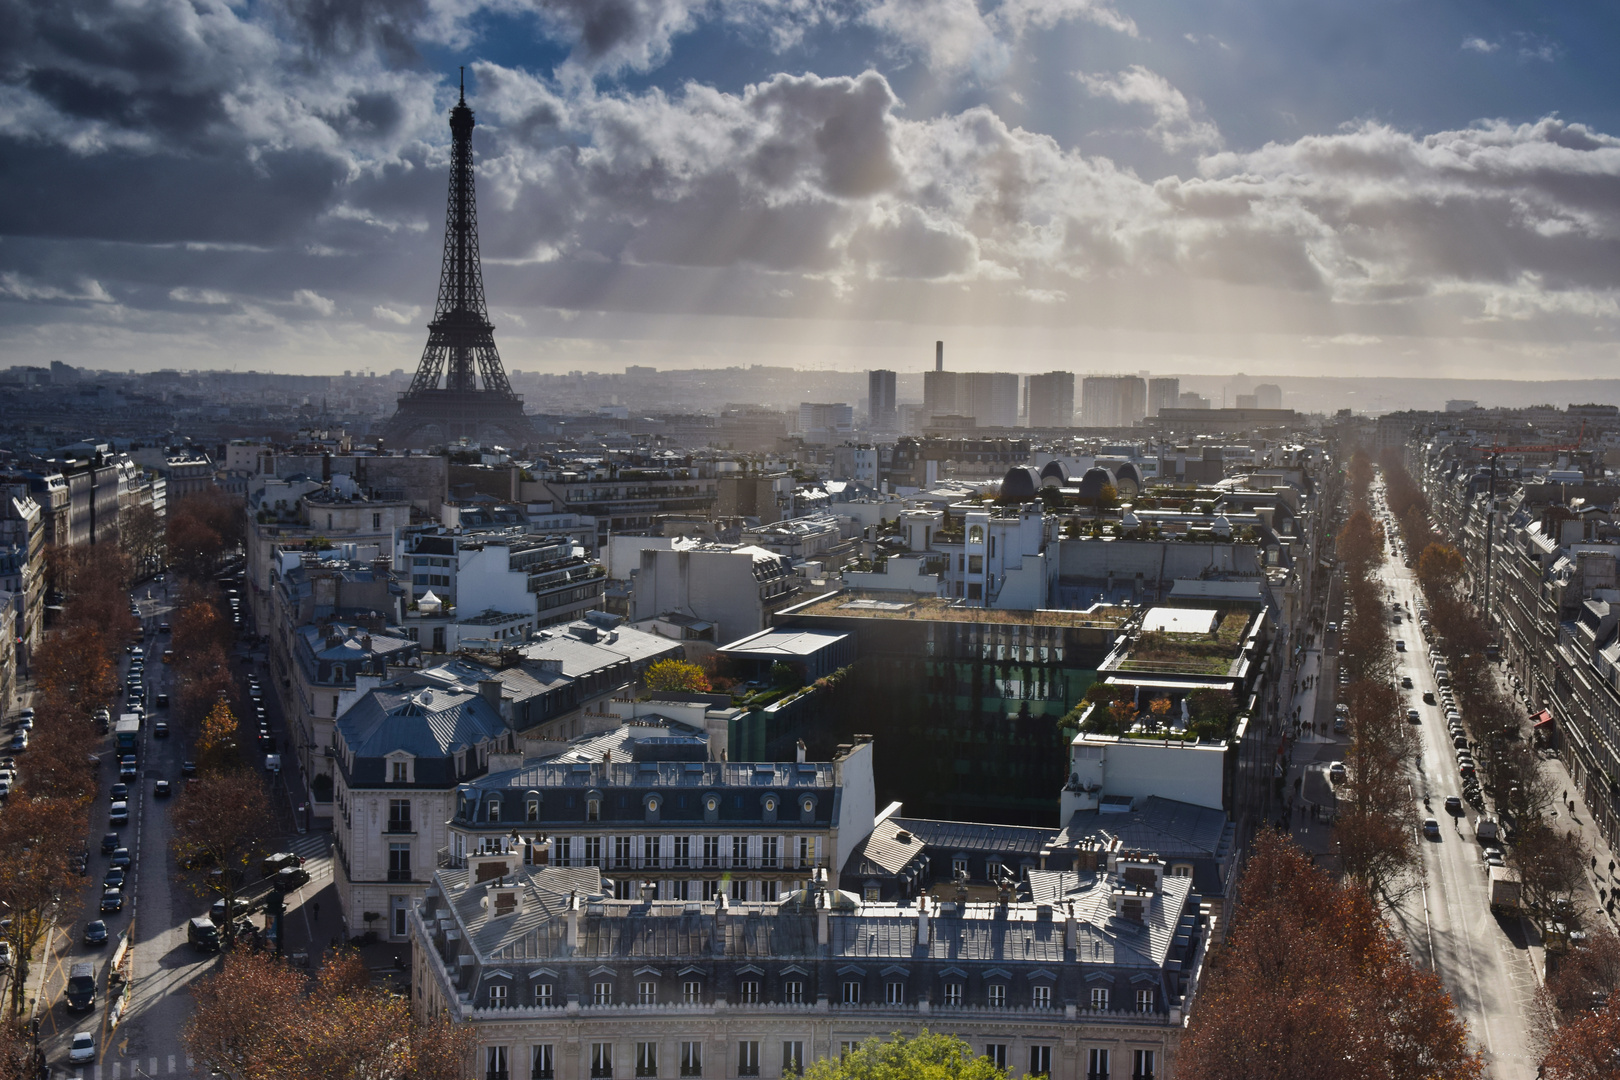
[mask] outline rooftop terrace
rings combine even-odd
[[[1098,605],[1086,610],[1051,609],[1011,610],[963,606],[959,601],[941,597],[914,598],[909,595],[890,592],[840,592],[825,595],[791,609],[792,614],[883,619],[908,619],[985,624],[989,623],[1110,628],[1120,628],[1131,618],[1132,610],[1125,607]]]

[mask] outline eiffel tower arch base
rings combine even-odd
[[[485,445],[497,443],[514,449],[538,442],[538,436],[527,416],[523,413],[521,401],[490,394],[485,391],[455,391],[435,389],[401,395],[397,410],[384,427],[382,436],[385,447],[423,449],[452,444],[464,439]]]

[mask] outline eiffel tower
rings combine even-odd
[[[429,337],[410,388],[399,396],[397,409],[383,429],[384,446],[422,448],[445,445],[463,438],[484,443],[500,441],[516,448],[539,440],[504,372],[487,315],[478,242],[471,135],[476,121],[465,100],[464,73],[459,103],[449,112],[453,139],[445,243],[435,316],[429,327]]]

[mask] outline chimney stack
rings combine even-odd
[[[1070,901],[1067,908],[1065,935],[1065,948],[1071,951],[1077,951],[1079,946],[1078,939],[1078,924],[1074,910],[1074,903]]]
[[[577,949],[579,940],[579,906],[577,892],[571,892],[567,912],[566,944],[570,951]]]
[[[944,370],[944,343],[941,339],[936,342],[936,350],[935,371],[939,372]]]
[[[922,946],[928,946],[930,939],[930,927],[929,923],[928,898],[926,894],[921,894],[918,899],[917,930],[917,943]]]
[[[807,747],[804,741],[801,739],[797,741],[796,750],[796,759],[797,763],[805,763],[807,759]]]

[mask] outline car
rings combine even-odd
[[[115,801],[109,806],[109,824],[126,824],[129,819],[129,810],[127,801]]]
[[[305,861],[302,856],[292,852],[279,852],[267,856],[262,860],[261,870],[263,877],[273,877],[282,869],[289,866],[303,866]]]
[[[1418,710],[1414,708],[1412,709],[1408,709],[1406,716],[1407,720],[1411,723],[1421,723],[1421,716]]]
[[[12,738],[10,742],[10,750],[14,753],[26,751],[28,747],[29,740],[26,732],[18,731]]]
[[[111,867],[105,872],[103,883],[105,889],[122,889],[125,883],[126,871],[124,867]]]
[[[0,779],[0,800],[7,799],[11,793],[12,785],[10,780]]]
[[[122,890],[118,888],[104,890],[99,909],[102,913],[116,913],[122,911],[124,904],[124,899]]]
[[[12,953],[9,941],[0,941],[0,969],[7,969],[11,966],[12,960]]]
[[[1471,761],[1464,761],[1459,764],[1459,772],[1462,776],[1466,777],[1475,775],[1476,771],[1475,764]]]
[[[1336,716],[1333,722],[1333,729],[1336,734],[1344,734],[1347,730],[1347,726],[1346,719],[1342,716]]]
[[[1346,772],[1344,764],[1340,761],[1334,761],[1329,766],[1328,773],[1333,782],[1338,783],[1343,783],[1346,778]]]
[[[69,1064],[85,1064],[93,1062],[96,1056],[95,1039],[94,1032],[82,1031],[73,1035],[68,1055]]]
[[[34,719],[30,716],[24,716],[17,721],[17,730],[31,732],[34,727]]]
[[[1436,705],[1436,699],[1433,692],[1425,691],[1422,696],[1424,703],[1430,705]]]
[[[223,925],[226,921],[226,901],[222,898],[214,901],[211,906],[209,918],[216,926]],[[254,907],[247,901],[239,898],[232,901],[232,909],[236,918],[241,918],[251,914]]]
[[[37,715],[35,709],[31,707],[25,707],[18,712],[18,717],[24,720],[33,721]]]
[[[1402,639],[1396,639],[1394,644],[1396,652],[1406,652],[1406,642]]]
[[[170,702],[168,693],[161,692],[156,695],[155,702],[156,707],[161,708],[167,708]]]
[[[1329,634],[1337,633],[1339,628],[1337,622],[1328,622],[1326,629]]]
[[[1467,748],[1468,742],[1465,735],[1454,735],[1454,747],[1460,749]]]
[[[1440,839],[1440,828],[1437,819],[1431,817],[1424,820],[1423,827],[1424,834],[1431,839]]]
[[[122,867],[126,868],[132,865],[133,859],[128,847],[121,846],[114,848],[110,855],[110,865]]]
[[[154,782],[153,794],[155,798],[167,798],[171,796],[172,792],[171,782],[165,779],[160,779]]]
[[[116,832],[106,832],[101,841],[101,854],[106,855],[110,855],[120,846],[120,835]]]
[[[135,657],[144,657],[144,649],[137,643],[130,651]]]
[[[1413,682],[1410,676],[1402,676],[1400,682],[1402,689],[1413,689]]]
[[[120,764],[120,779],[126,782],[133,781],[138,775],[138,768],[134,763],[128,762],[124,762]]]
[[[169,623],[165,622],[160,622],[158,626],[158,632],[161,634],[166,634],[170,633],[171,628]]]
[[[110,799],[115,802],[128,800],[128,784],[120,782],[113,785],[110,790]]]
[[[275,878],[274,887],[281,892],[288,892],[298,888],[312,880],[310,874],[301,866],[287,866],[278,871]]]
[[[169,727],[166,721],[155,721],[153,729],[153,734],[154,738],[168,738],[170,733]]]
[[[192,776],[196,773],[197,769],[195,762],[188,760],[183,760],[181,764],[181,769],[182,775],[188,777]]]

